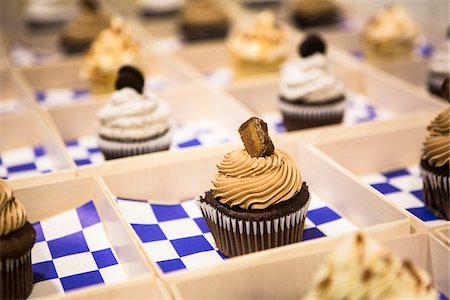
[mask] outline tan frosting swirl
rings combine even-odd
[[[427,128],[428,132],[428,136],[423,144],[423,154],[422,158],[428,161],[429,164],[433,166],[440,167],[444,165],[449,163],[450,159],[450,108],[448,108],[439,114],[431,123]]]
[[[23,206],[20,202],[15,200],[12,191],[5,181],[0,179],[0,236],[4,236],[21,228],[25,225],[26,221],[26,214],[25,210]]]
[[[271,156],[263,157],[251,157],[244,148],[226,154],[222,161],[218,165],[218,172],[213,182],[213,195],[218,198],[221,203],[225,203],[231,206],[238,206],[245,209],[263,209],[289,199],[293,197],[301,189],[302,183],[301,175],[296,163],[292,157],[284,151],[276,149]]]

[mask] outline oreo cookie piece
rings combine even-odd
[[[449,92],[450,94],[449,88],[450,90],[449,83],[449,77],[447,76],[444,81],[441,87],[441,93],[443,97],[449,101],[450,101]]]
[[[116,90],[122,89],[122,88],[126,87],[130,87],[134,89],[139,93],[141,94],[143,93],[144,81],[144,77],[142,73],[137,69],[131,66],[127,65],[120,68],[115,85]]]
[[[300,45],[298,50],[301,57],[307,57],[317,52],[325,54],[326,52],[326,44],[325,42],[319,35],[315,34],[310,34],[303,41]]]

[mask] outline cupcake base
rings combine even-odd
[[[1,251],[0,252],[0,299],[25,299],[30,295],[33,288],[33,278],[31,258],[31,250],[35,242],[36,233],[32,225],[27,221],[24,226],[20,229],[0,238]]]
[[[212,39],[219,39],[224,38],[228,35],[229,25],[226,23],[222,24],[200,25],[194,25],[182,23],[179,25],[179,29],[183,36],[186,41],[192,42],[205,40]]]
[[[310,195],[306,183],[303,183],[301,190],[290,199],[262,210],[247,210],[237,207],[231,207],[215,199],[211,191],[206,192],[205,195],[198,198],[197,203],[215,240],[217,248],[227,257],[231,257],[250,253],[294,243],[302,241],[302,237],[307,210],[309,205]]]
[[[61,37],[60,41],[59,42],[60,48],[67,54],[75,54],[82,53],[88,50],[90,45],[91,45],[92,39],[84,40],[76,40],[65,37]]]
[[[420,167],[423,180],[423,199],[426,207],[434,212],[438,216],[447,220],[450,220],[450,190],[449,167],[449,163],[443,166],[438,168],[432,166],[425,160],[421,160]]]
[[[447,100],[446,99],[442,97],[441,90],[442,85],[445,79],[450,74],[446,73],[430,72],[428,76],[427,84],[428,90],[431,93],[437,96],[442,100],[447,102]]]
[[[341,16],[339,10],[333,9],[319,15],[310,15],[304,14],[297,12],[292,15],[292,18],[296,26],[300,28],[305,28],[309,27],[320,26],[333,25],[337,23],[341,20]]]
[[[345,96],[340,96],[330,100],[318,103],[308,103],[302,100],[290,101],[281,96],[279,98],[279,106],[283,117],[284,125],[287,131],[291,131],[315,127],[340,123],[343,121],[345,110]]]
[[[278,71],[281,65],[285,61],[285,56],[273,62],[249,61],[243,60],[237,57],[233,56],[232,59],[233,63],[234,75],[237,79],[242,78],[254,76],[263,74],[279,72]]]
[[[404,59],[411,59],[413,56],[414,48],[415,46],[414,41],[408,40],[396,39],[398,40],[379,42],[381,41],[370,41],[364,38],[363,43],[364,53],[368,61],[370,61],[373,63],[384,63],[389,62],[393,60]]]

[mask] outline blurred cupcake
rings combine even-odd
[[[33,287],[33,279],[31,250],[35,243],[36,232],[34,228],[27,220],[25,209],[21,203],[15,198],[11,189],[5,181],[0,178],[0,275],[0,299],[26,299],[30,294]]]
[[[256,9],[266,8],[270,8],[275,7],[281,5],[284,0],[240,0],[239,2],[243,5],[249,8]]]
[[[292,17],[296,25],[300,28],[304,28],[316,26],[331,25],[336,23],[340,21],[340,12],[338,7],[334,1],[328,0],[297,0],[293,2],[291,9],[292,13]]]
[[[151,17],[166,16],[170,16],[175,14],[181,9],[184,4],[185,0],[139,0],[137,4],[137,8],[139,12],[142,16]]]
[[[183,37],[188,41],[192,41],[223,38],[227,35],[229,27],[229,19],[223,7],[222,7],[217,3],[211,0],[189,0],[181,13],[178,21],[178,25]]]
[[[327,300],[360,299],[382,300],[386,299],[410,299],[435,300],[439,299],[436,291],[433,287],[430,276],[411,261],[401,259],[374,241],[361,234],[353,236],[337,248],[327,259],[316,275],[312,287],[304,300]]]
[[[167,106],[154,95],[143,95],[144,78],[140,71],[130,66],[124,66],[119,70],[119,74],[116,82],[116,90],[112,95],[110,101],[98,111],[97,116],[100,122],[99,135],[99,147],[106,160],[143,154],[169,149],[171,141],[172,129],[170,114]]]
[[[427,82],[428,90],[435,95],[442,97],[441,92],[441,87],[446,77],[450,76],[450,26],[447,32],[447,41],[441,45],[433,54],[429,68],[429,72]],[[444,100],[446,98],[441,98]]]
[[[60,37],[60,44],[64,52],[71,54],[83,52],[88,49],[91,43],[103,29],[108,27],[110,20],[110,16],[103,11],[98,0],[79,0],[80,13],[63,31]]]
[[[396,4],[387,7],[370,20],[363,30],[363,37],[364,51],[368,59],[373,59],[373,60],[390,58],[409,57],[412,55],[419,33],[419,28],[417,24],[409,15],[405,8]]]
[[[285,128],[289,131],[343,122],[345,108],[345,92],[342,85],[333,72],[326,57],[326,45],[320,36],[313,34],[308,36],[299,46],[299,52],[300,58],[296,59],[285,64],[282,70],[279,92],[279,106],[283,116]]]
[[[33,27],[40,27],[59,26],[70,20],[74,14],[75,10],[75,1],[71,0],[28,0],[25,7],[24,14],[24,18],[28,26]]]
[[[221,162],[217,165],[218,170],[211,189],[197,199],[197,203],[215,240],[218,249],[227,257],[237,256],[302,241],[303,229],[310,198],[308,187],[302,180],[301,174],[294,159],[286,151],[275,149],[267,131],[267,124],[261,120],[253,117],[240,126],[239,131],[245,148],[233,151],[225,155]]]
[[[422,155],[420,165],[423,182],[423,196],[426,207],[433,211],[440,217],[450,220],[450,182],[449,178],[450,158],[450,108],[447,108],[436,117],[427,128],[427,136],[423,146]],[[449,80],[447,76],[442,88],[442,94],[449,100]]]
[[[278,71],[280,65],[286,59],[289,49],[289,44],[287,32],[276,20],[272,12],[266,10],[258,14],[256,19],[250,27],[242,28],[235,31],[230,37],[227,44],[233,63],[236,77],[240,77]]]
[[[131,65],[138,66],[141,58],[140,47],[138,43],[133,38],[131,34],[121,18],[112,19],[109,27],[102,31],[94,41],[91,46],[85,57],[84,65],[81,70],[81,74],[82,78],[87,80],[90,84],[92,93],[105,93],[114,91],[114,84],[118,70],[123,65]]]

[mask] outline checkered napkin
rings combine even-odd
[[[194,269],[219,263],[226,259],[215,246],[215,242],[203,217],[194,200],[187,200],[174,205],[150,203],[144,200],[136,200],[124,198],[116,198],[119,208],[125,220],[129,223],[140,239],[148,257],[157,264],[164,273],[182,269]],[[307,240],[325,236],[331,236],[357,230],[357,227],[327,206],[317,195],[313,194],[305,224],[303,240]]]
[[[28,45],[22,42],[13,42],[10,48],[10,56],[11,60],[15,65],[24,66],[28,66],[36,64],[41,64],[50,62],[55,61],[62,58],[60,53],[51,52]]]
[[[395,203],[404,208],[410,213],[417,217],[428,225],[434,225],[445,221],[436,216],[424,206],[422,189],[423,191],[423,184],[418,165],[408,167],[408,168],[393,170],[386,172],[365,175],[361,176],[361,179],[386,196]]]
[[[36,297],[63,293],[75,289],[97,284],[109,284],[126,280],[127,276],[119,263],[109,241],[92,200],[81,206],[33,224],[36,231],[36,243],[32,250],[32,259],[33,279],[35,284],[32,295]]]
[[[29,146],[25,147],[15,148],[0,152],[0,178],[6,179],[9,178],[16,178],[35,175],[43,173],[47,173],[56,170],[52,162],[46,154],[46,149],[42,146],[35,146],[33,147]]]
[[[22,102],[17,99],[12,98],[8,99],[4,98],[6,99],[0,99],[0,115],[14,113],[24,108],[25,106]]]
[[[432,45],[423,40],[418,43],[417,44],[414,50],[415,54],[419,57],[425,58],[429,58],[433,55],[434,49]],[[356,58],[359,60],[365,60],[365,56],[363,51],[360,49],[352,49],[354,50],[350,50],[351,54]]]

